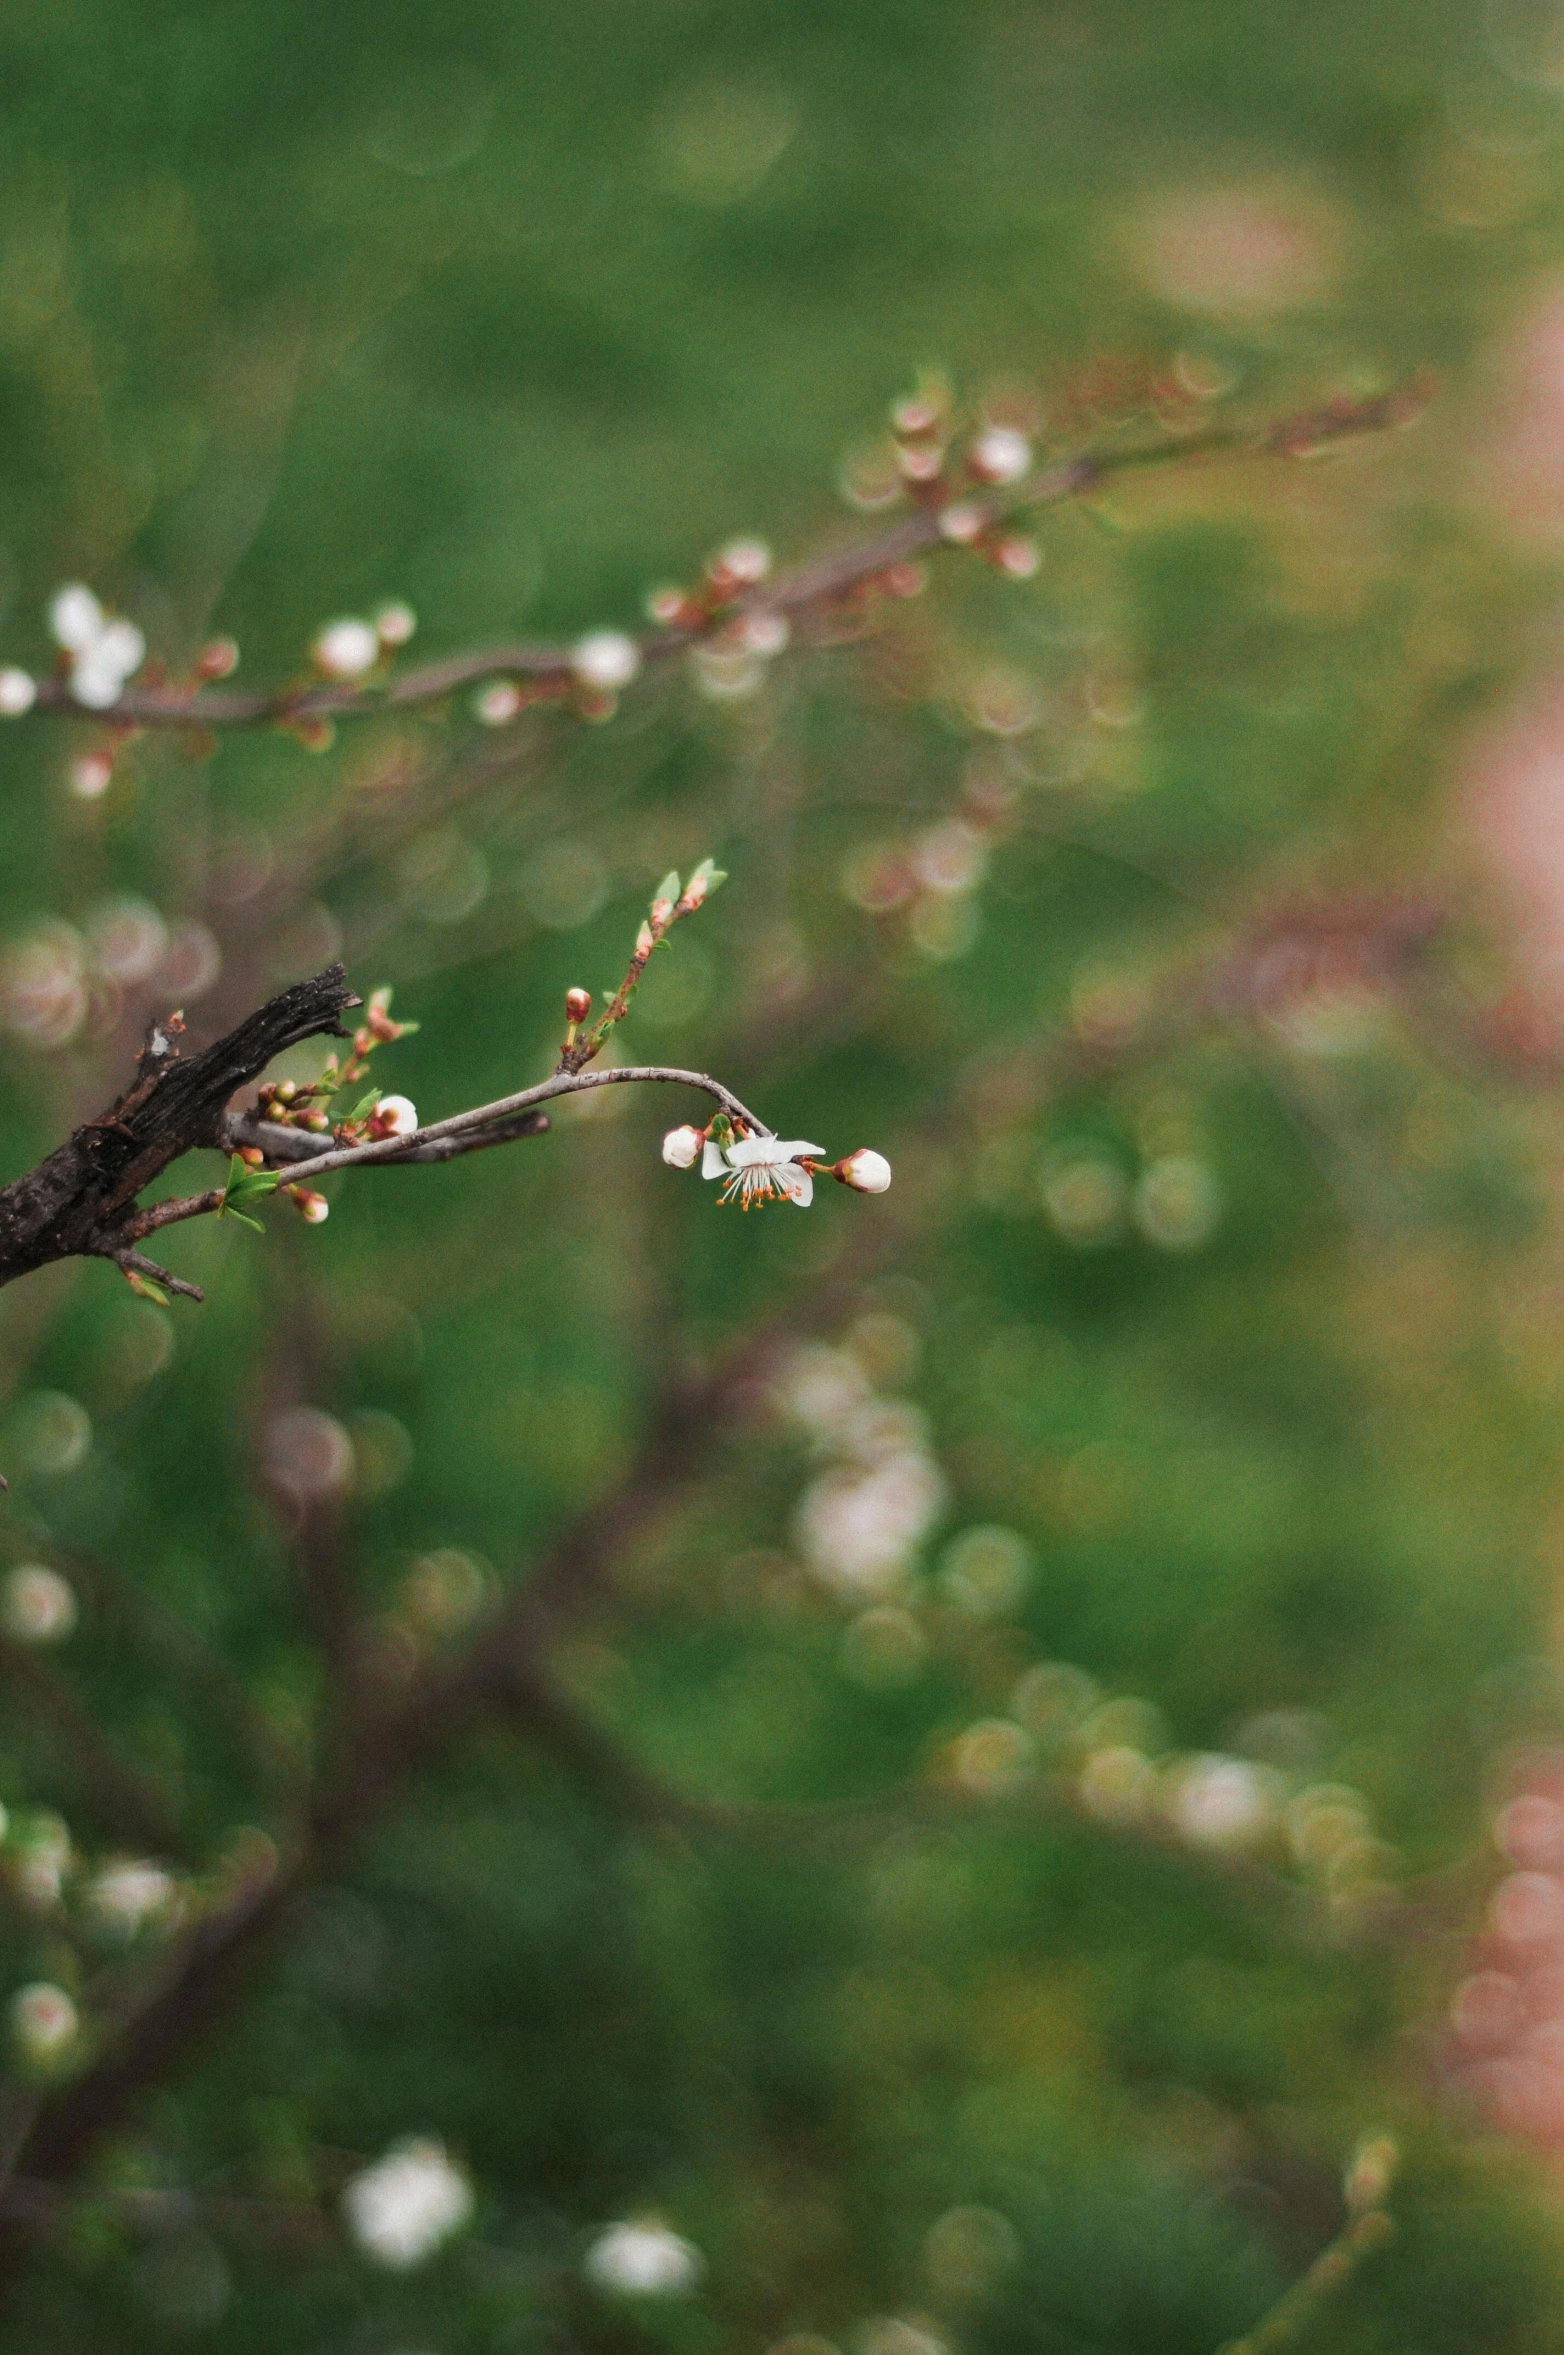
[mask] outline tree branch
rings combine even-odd
[[[1422,409],[1424,390],[1414,385],[1359,402],[1343,400],[1260,427],[1228,425],[1064,457],[1001,489],[943,473],[934,481],[909,486],[916,508],[876,535],[802,563],[768,585],[729,597],[712,610],[640,634],[633,642],[641,664],[656,665],[761,616],[786,620],[832,605],[958,537],[965,544],[1022,510],[1050,507],[1089,492],[1122,473],[1221,455],[1307,456],[1344,439],[1411,422]],[[111,727],[201,729],[328,721],[439,701],[461,688],[499,677],[526,678],[542,694],[563,699],[579,684],[574,645],[525,639],[414,666],[368,685],[323,680],[270,691],[131,686],[105,709],[89,710],[75,700],[66,674],[36,681],[36,711],[95,720]],[[958,501],[973,527],[953,534],[947,520]]]

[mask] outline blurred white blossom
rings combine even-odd
[[[631,2219],[609,2226],[591,2244],[584,2261],[584,2271],[599,2288],[622,2295],[670,2295],[691,2289],[704,2273],[704,2261],[698,2249],[654,2218]]]
[[[472,2215],[475,2198],[468,2178],[450,2159],[442,2142],[432,2138],[410,2138],[391,2147],[383,2157],[349,2180],[343,2192],[343,2207],[351,2234],[369,2256],[387,2267],[403,2270],[419,2263],[462,2227]]]
[[[107,616],[94,593],[78,582],[62,588],[51,602],[49,617],[52,634],[71,657],[69,683],[74,700],[92,710],[106,709],[117,701],[126,682],[144,662],[147,647],[142,632],[127,619]]]

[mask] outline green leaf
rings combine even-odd
[[[369,1091],[344,1117],[350,1122],[365,1118],[378,1102],[382,1091],[377,1088]]]
[[[166,1290],[154,1280],[135,1270],[127,1269],[122,1271],[132,1290],[139,1296],[166,1307],[170,1304],[170,1297]]]
[[[231,1157],[228,1180],[215,1215],[236,1215],[261,1232],[265,1231],[260,1222],[245,1213],[239,1205],[271,1195],[279,1184],[280,1172],[253,1169],[236,1154]]]
[[[663,900],[676,903],[681,895],[682,885],[677,871],[670,871],[664,878],[653,896],[654,901]]]
[[[701,862],[691,879],[692,883],[704,880],[708,896],[728,879],[727,871],[717,868],[714,861],[709,857]]]

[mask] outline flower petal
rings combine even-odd
[[[812,1201],[813,1187],[812,1173],[791,1160],[778,1163],[773,1173],[774,1184],[778,1190],[799,1207],[809,1207]]]
[[[722,1147],[714,1140],[709,1138],[704,1141],[702,1156],[702,1178],[707,1179],[721,1178],[729,1174],[729,1165]]]
[[[740,1168],[792,1161],[805,1157],[818,1157],[824,1149],[804,1140],[780,1140],[774,1137],[749,1137],[726,1148],[728,1167]]]

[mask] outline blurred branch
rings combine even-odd
[[[798,565],[764,588],[749,589],[624,642],[629,656],[625,676],[756,623],[781,624],[883,585],[900,568],[946,544],[972,545],[1019,511],[1049,507],[1089,493],[1122,474],[1222,455],[1305,457],[1346,439],[1410,422],[1421,412],[1426,391],[1413,385],[1359,402],[1344,400],[1261,426],[1222,425],[1062,458],[998,489],[977,476],[954,480],[943,470],[908,485],[916,510],[874,536]],[[562,700],[598,684],[582,666],[579,646],[526,639],[411,667],[369,684],[332,679],[270,691],[148,686],[127,688],[108,706],[89,708],[76,700],[68,674],[37,681],[35,709],[121,728],[205,729],[275,724],[295,726],[437,702],[464,687],[499,677],[526,679],[537,697]]]
[[[24,1643],[0,1639],[0,1674],[56,1739],[61,1754],[75,1771],[94,1814],[115,1837],[132,1846],[168,1856],[188,1852],[173,1794],[138,1765],[122,1756],[64,1677]]]

